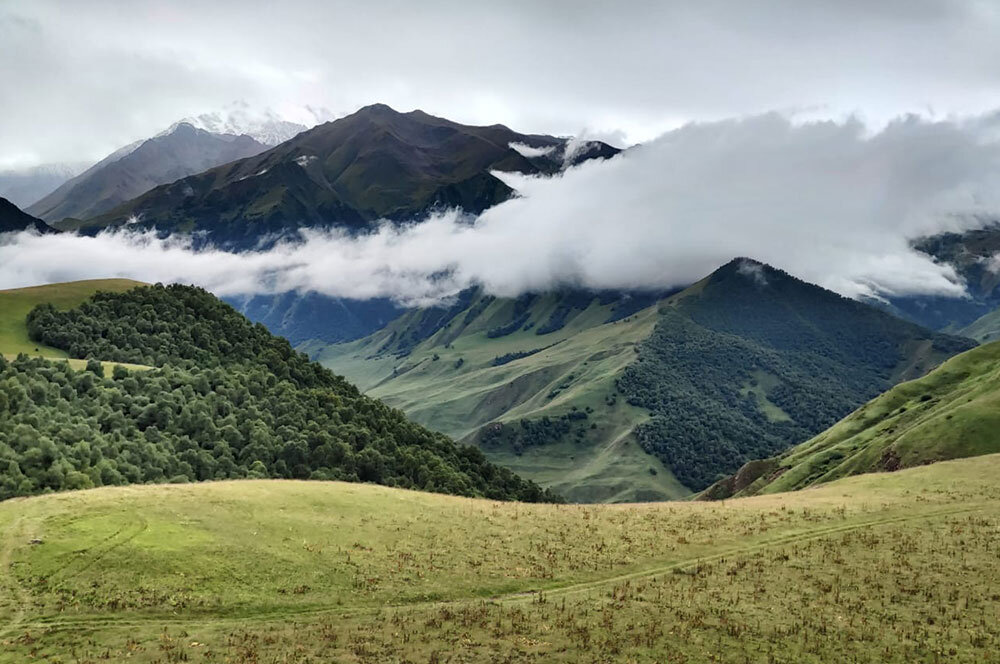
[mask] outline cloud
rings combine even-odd
[[[551,154],[555,148],[554,146],[535,147],[519,142],[509,142],[509,147],[525,157],[529,158],[533,158],[545,156]]]
[[[496,173],[521,194],[472,219],[454,210],[402,228],[386,223],[368,235],[308,231],[301,242],[284,242],[272,249],[236,255],[214,250],[194,251],[186,241],[124,231],[95,237],[15,235],[0,247],[0,288],[96,277],[125,276],[147,281],[195,282],[221,294],[307,290],[354,298],[389,296],[408,303],[422,304],[448,296],[469,285],[480,284],[499,296],[563,286],[624,289],[669,287],[690,284],[736,256],[752,257],[851,297],[927,293],[961,296],[965,290],[952,270],[911,249],[910,240],[931,233],[977,227],[1000,210],[1000,145],[988,133],[991,122],[983,118],[934,122],[910,115],[872,133],[860,121],[795,123],[776,113],[745,118],[689,125],[605,161],[589,161],[550,178]]]

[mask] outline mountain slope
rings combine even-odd
[[[459,296],[450,306],[408,312],[382,330],[357,342],[335,345],[305,344],[302,349],[423,424],[479,445],[490,458],[555,489],[570,500],[589,501],[677,498],[707,485],[750,460],[777,453],[818,433],[854,408],[898,381],[921,375],[947,357],[975,345],[971,340],[937,334],[749,260],[740,258],[693,286],[656,303],[656,296],[567,292],[499,299],[474,291]]]
[[[862,303],[838,295],[750,259],[736,259],[686,291],[672,297],[663,309],[654,334],[641,346],[637,361],[627,369],[618,386],[632,404],[651,410],[653,417],[636,431],[643,448],[663,459],[686,485],[698,490],[753,459],[772,455],[827,428],[851,410],[897,382],[921,375],[945,358],[976,345],[972,340],[937,334]]]
[[[504,126],[476,127],[462,125],[418,111],[399,113],[384,105],[370,105],[346,117],[313,128],[260,155],[206,171],[157,188],[81,225],[85,228],[105,227],[140,216],[142,225],[167,230],[204,230],[221,242],[252,243],[262,235],[309,226],[337,225],[360,228],[379,218],[406,219],[437,206],[459,206],[470,212],[478,212],[508,197],[512,191],[489,171],[553,172],[562,167],[561,156],[567,139],[517,134]],[[548,155],[529,159],[509,146],[513,142],[554,150]],[[604,144],[596,144],[579,159],[610,156],[618,151]]]
[[[821,434],[775,458],[753,462],[736,475],[709,488],[704,495],[708,499],[796,490],[857,474],[896,470],[945,460],[1000,452],[1000,343],[992,343],[968,351],[952,358],[924,377],[900,384],[866,404]]]
[[[0,498],[111,484],[195,481],[260,477],[362,481],[463,495],[532,501],[556,499],[535,485],[487,462],[477,449],[460,446],[405,419],[401,413],[360,394],[356,388],[293,350],[286,340],[273,336],[200,288],[160,286],[135,288],[123,293],[99,293],[77,307],[63,312],[46,303],[29,312],[26,325],[32,339],[89,361],[84,372],[75,372],[68,364],[21,356],[12,362],[0,361]],[[98,360],[156,367],[140,373],[118,365],[109,378]]]
[[[959,333],[963,335],[974,339],[982,343],[993,341],[1000,339],[1000,306],[998,308],[980,317],[967,326],[961,329]]]
[[[928,327],[952,332],[964,329],[981,317],[1000,308],[1000,227],[1000,223],[993,222],[983,228],[962,233],[945,233],[921,239],[914,244],[916,249],[930,256],[936,261],[953,267],[966,286],[967,297],[952,297],[921,295],[889,298],[890,310],[894,313]]]
[[[267,147],[248,136],[215,134],[196,128],[187,123],[179,123],[166,132],[144,141],[122,148],[32,205],[29,211],[47,221],[58,222],[67,219],[84,219],[100,214],[155,187],[216,166],[262,152]]]
[[[490,459],[539,482],[571,500],[585,502],[675,499],[691,492],[676,481],[668,468],[641,450],[631,433],[647,414],[616,397],[615,378],[635,357],[635,345],[649,335],[655,322],[655,296],[566,291],[504,300],[470,289],[445,306],[410,311],[369,337],[345,345],[306,344],[301,348],[377,397],[403,410],[419,423],[480,446]]]
[[[251,320],[264,324],[271,332],[287,339],[294,345],[312,341],[331,343],[354,340],[368,335],[382,328],[407,310],[388,298],[376,298],[368,300],[359,300],[331,297],[312,292],[301,293],[292,291],[273,295],[232,296],[223,299]]]
[[[0,198],[0,233],[15,232],[26,230],[33,230],[42,233],[46,233],[55,232],[55,230],[42,221],[24,212],[11,202],[3,198]]]

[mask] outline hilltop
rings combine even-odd
[[[123,292],[144,284],[129,279],[102,279],[53,284],[0,291],[0,355],[15,356],[22,353],[56,359],[66,358],[67,354],[63,350],[46,345],[29,337],[27,326],[27,315],[39,304],[49,304],[60,310],[69,309],[78,306],[98,292]]]
[[[1000,454],[902,471],[845,479],[811,491],[710,503],[585,506],[511,504],[336,482],[250,481],[106,488],[0,502],[0,662],[72,660],[84,664],[103,662],[262,661],[443,662],[459,648],[464,662],[680,661],[742,663],[748,661],[929,661],[933,651],[954,662],[984,662],[1000,648],[1000,600],[994,572],[1000,537]]]
[[[736,475],[706,489],[705,498],[712,498],[796,490],[861,473],[890,471],[946,460],[1000,452],[1000,342],[995,342],[955,356],[922,378],[900,384],[872,400],[821,434],[775,458],[751,462]]]
[[[103,214],[71,226],[90,230],[137,220],[139,227],[155,227],[162,231],[206,231],[214,241],[243,246],[253,245],[262,236],[313,226],[367,227],[378,218],[408,220],[437,207],[460,207],[471,213],[479,212],[511,196],[511,189],[490,172],[495,170],[534,173],[559,171],[568,140],[549,136],[519,134],[501,125],[478,127],[463,125],[419,111],[401,113],[379,103],[332,122],[312,128],[259,155],[230,163],[156,188]],[[614,156],[619,150],[596,142],[573,159]],[[543,156],[527,157],[510,146],[514,143],[550,151]]]
[[[873,307],[840,296],[749,259],[737,259],[685,290],[671,295],[564,291],[506,299],[468,290],[446,306],[408,312],[371,336],[345,345],[305,344],[301,348],[374,395],[403,410],[419,422],[480,446],[489,457],[577,501],[673,499],[701,489],[753,459],[774,454],[810,438],[892,384],[921,375],[951,355],[976,345],[971,340],[932,332]]]
[[[208,293],[190,286],[131,287],[123,292],[98,292],[77,306],[63,311],[46,301],[28,312],[25,325],[31,340],[88,362],[82,372],[63,362],[20,356],[12,361],[0,360],[0,499],[59,490],[132,483],[181,482],[254,477],[341,479],[500,499],[555,500],[555,496],[488,462],[478,450],[456,445],[446,437],[424,429],[293,350],[286,340],[275,337]],[[31,290],[27,297],[40,300],[45,291]],[[119,363],[109,370],[100,361]],[[137,364],[153,370],[134,371]]]

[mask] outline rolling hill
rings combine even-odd
[[[602,506],[512,504],[337,482],[249,481],[105,488],[0,502],[0,662],[50,661],[103,662],[390,662],[556,662],[887,662],[988,662],[1000,648],[1000,601],[995,570],[1000,537],[1000,454],[884,474],[847,478],[810,491],[726,501]]]
[[[592,502],[676,498],[701,489],[753,459],[775,454],[822,431],[865,401],[898,382],[921,375],[947,357],[973,346],[974,341],[935,333],[747,259],[737,259],[686,290],[658,300],[656,295],[569,292],[529,295],[514,299],[493,298],[475,290],[464,293],[448,306],[408,312],[377,333],[346,345],[304,344],[301,348],[369,393],[401,409],[418,422],[480,446],[488,456],[572,500]]]
[[[704,497],[712,499],[801,489],[856,474],[895,470],[947,460],[1000,452],[1000,343],[990,343],[952,358],[924,377],[898,385],[864,405],[826,431],[777,457],[750,463],[733,476],[718,483],[705,492]]]
[[[260,237],[308,226],[339,226],[362,229],[379,218],[409,219],[438,206],[457,206],[476,213],[507,198],[512,191],[489,171],[496,170],[542,173],[560,170],[567,139],[519,134],[503,126],[475,127],[463,125],[417,111],[401,113],[378,103],[335,121],[312,128],[266,152],[166,184],[72,228],[93,229],[139,220],[139,227],[155,227],[163,231],[205,231],[217,242],[245,246],[255,245]],[[574,159],[614,156],[616,149],[597,142]],[[510,146],[514,143],[553,150],[544,156],[526,157]]]
[[[55,232],[55,230],[42,221],[24,212],[11,202],[3,198],[0,198],[0,233],[16,232],[26,230],[32,230],[42,233],[48,233]]]
[[[402,414],[360,394],[356,388],[293,350],[286,340],[273,336],[206,292],[192,287],[158,286],[97,293],[76,307],[62,311],[49,303],[42,303],[27,314],[27,331],[32,340],[86,361],[83,372],[63,363],[21,355],[11,361],[0,358],[0,499],[51,491],[131,483],[178,482],[255,477],[280,477],[361,481],[497,499],[556,500],[555,496],[490,463],[474,448],[455,445],[450,439],[410,423]],[[20,297],[40,299],[38,289]],[[116,363],[109,371],[99,360]],[[147,370],[134,372],[131,365],[143,365]]]
[[[69,219],[84,219],[101,214],[153,188],[225,163],[260,153],[268,147],[248,136],[210,133],[185,122],[176,124],[164,133],[118,150],[77,176],[67,181],[43,198],[30,206],[29,211],[40,218],[54,224]],[[75,222],[62,223],[61,227],[74,227]]]

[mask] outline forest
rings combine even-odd
[[[90,360],[85,370],[75,371],[67,363],[20,356],[14,361],[0,360],[0,441],[0,498],[113,484],[193,481],[255,477],[360,481],[460,495],[529,501],[557,501],[557,497],[507,470],[489,463],[481,452],[408,421],[402,413],[359,393],[352,385],[292,349],[288,342],[249,321],[207,292],[193,287],[156,285],[118,294],[99,293],[77,309],[61,312],[43,304],[28,315],[31,338]],[[116,366],[109,376],[97,359],[155,367],[147,371]]]
[[[904,358],[903,349],[917,342],[928,343],[933,352],[948,356],[975,346],[972,340],[935,333],[876,309],[801,281],[779,270],[740,259],[714,272],[709,283],[696,295],[662,308],[653,334],[639,346],[637,359],[618,380],[618,388],[630,404],[648,409],[653,417],[636,429],[641,446],[667,463],[681,482],[697,491],[752,460],[769,457],[813,436],[893,384],[892,372]]]

